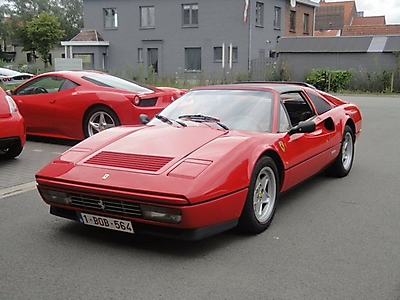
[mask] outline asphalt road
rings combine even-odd
[[[246,236],[230,231],[199,242],[183,242],[150,237],[134,236],[82,225],[51,216],[32,184],[35,171],[69,146],[38,141],[29,141],[22,155],[16,160],[0,165],[1,174],[0,203],[0,300],[27,299],[207,299],[305,299],[370,300],[400,299],[400,211],[399,200],[400,188],[399,129],[400,97],[343,96],[360,106],[364,119],[362,135],[356,145],[356,156],[352,172],[344,179],[334,179],[319,175],[282,196],[274,221],[267,231],[257,236]]]

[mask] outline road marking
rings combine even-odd
[[[8,188],[2,189],[0,191],[0,199],[16,195],[32,190],[36,188],[36,182],[34,181],[31,182],[22,184]]]

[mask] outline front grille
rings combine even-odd
[[[70,205],[80,208],[102,212],[105,212],[130,217],[142,217],[140,206],[138,204],[123,202],[119,200],[109,199],[102,197],[89,196],[85,195],[75,194],[68,194],[68,198],[70,199]]]
[[[87,164],[99,165],[111,167],[115,167],[128,169],[139,170],[143,171],[156,172],[170,162],[173,158],[169,157],[155,156],[135,154],[112,152],[108,151],[103,151],[84,162]]]

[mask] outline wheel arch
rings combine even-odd
[[[284,166],[281,158],[277,152],[271,149],[267,149],[269,150],[264,151],[260,157],[267,156],[271,158],[274,162],[277,168],[278,172],[279,186],[279,190],[281,190],[283,184],[284,178]]]
[[[356,127],[354,122],[353,119],[349,118],[348,118],[345,124],[345,126],[347,125],[352,129],[353,135],[354,141],[356,137]],[[344,128],[343,129],[344,131]]]

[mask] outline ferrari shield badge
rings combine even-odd
[[[109,177],[110,174],[107,173],[103,175],[102,179],[105,180]]]
[[[279,145],[283,153],[284,151],[285,153],[286,148],[285,150],[285,146],[283,142],[281,141],[279,141]]]

